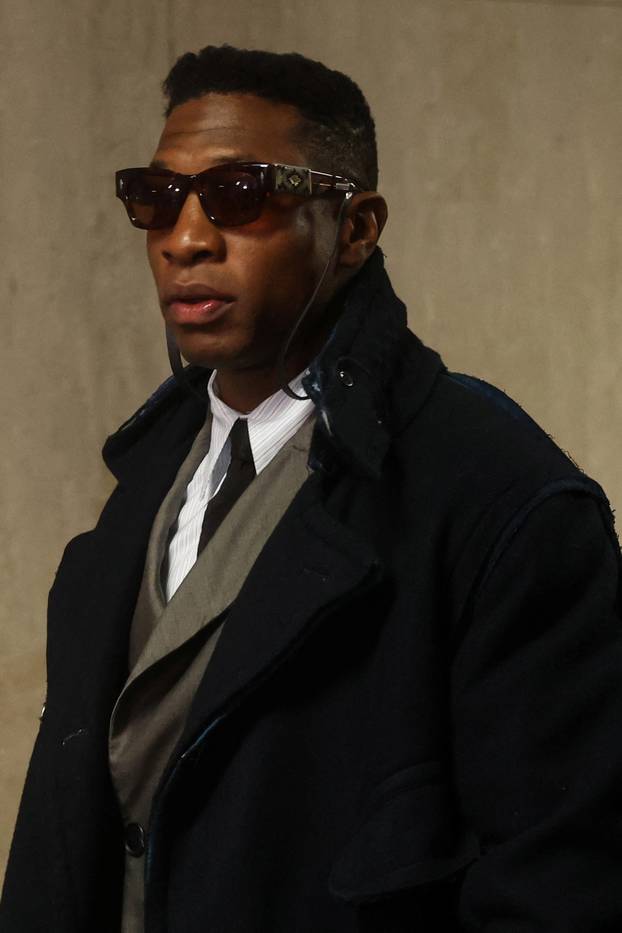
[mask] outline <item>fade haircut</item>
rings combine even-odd
[[[276,53],[258,50],[239,49],[226,44],[221,46],[206,46],[198,54],[187,52],[176,61],[162,85],[168,103],[165,113],[167,117],[176,106],[208,93],[249,93],[271,101],[295,106],[302,117],[294,139],[306,153],[309,167],[316,170],[345,175],[356,181],[366,190],[377,190],[378,172],[375,126],[368,103],[357,84],[344,74],[297,53]]]

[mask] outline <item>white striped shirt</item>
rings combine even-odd
[[[230,446],[228,438],[233,423],[240,417],[247,420],[251,448],[257,475],[267,466],[281,448],[313,413],[315,404],[309,399],[303,401],[290,398],[283,390],[279,390],[247,414],[238,412],[226,404],[216,395],[215,371],[210,378],[207,388],[212,416],[212,424],[209,450],[197,469],[187,488],[185,497],[168,550],[168,570],[166,584],[166,599],[170,600],[196,561],[203,519],[208,502],[215,495],[224,479],[230,462]],[[305,394],[301,383],[306,370],[288,384],[298,394]]]

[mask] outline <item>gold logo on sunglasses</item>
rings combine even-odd
[[[298,193],[298,189],[304,190],[300,186],[305,186],[309,194],[312,194],[311,174],[309,169],[294,166],[278,165],[275,166],[275,192]]]

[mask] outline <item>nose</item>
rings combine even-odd
[[[170,263],[186,267],[214,258],[224,258],[225,241],[219,228],[209,220],[202,207],[197,193],[191,191],[186,198],[174,227],[169,230],[161,240],[160,246],[163,257]]]

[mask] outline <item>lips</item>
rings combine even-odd
[[[166,317],[170,322],[180,324],[204,324],[221,317],[235,299],[231,295],[227,295],[201,283],[190,283],[183,285],[176,283],[164,294],[164,303],[166,307]]]

